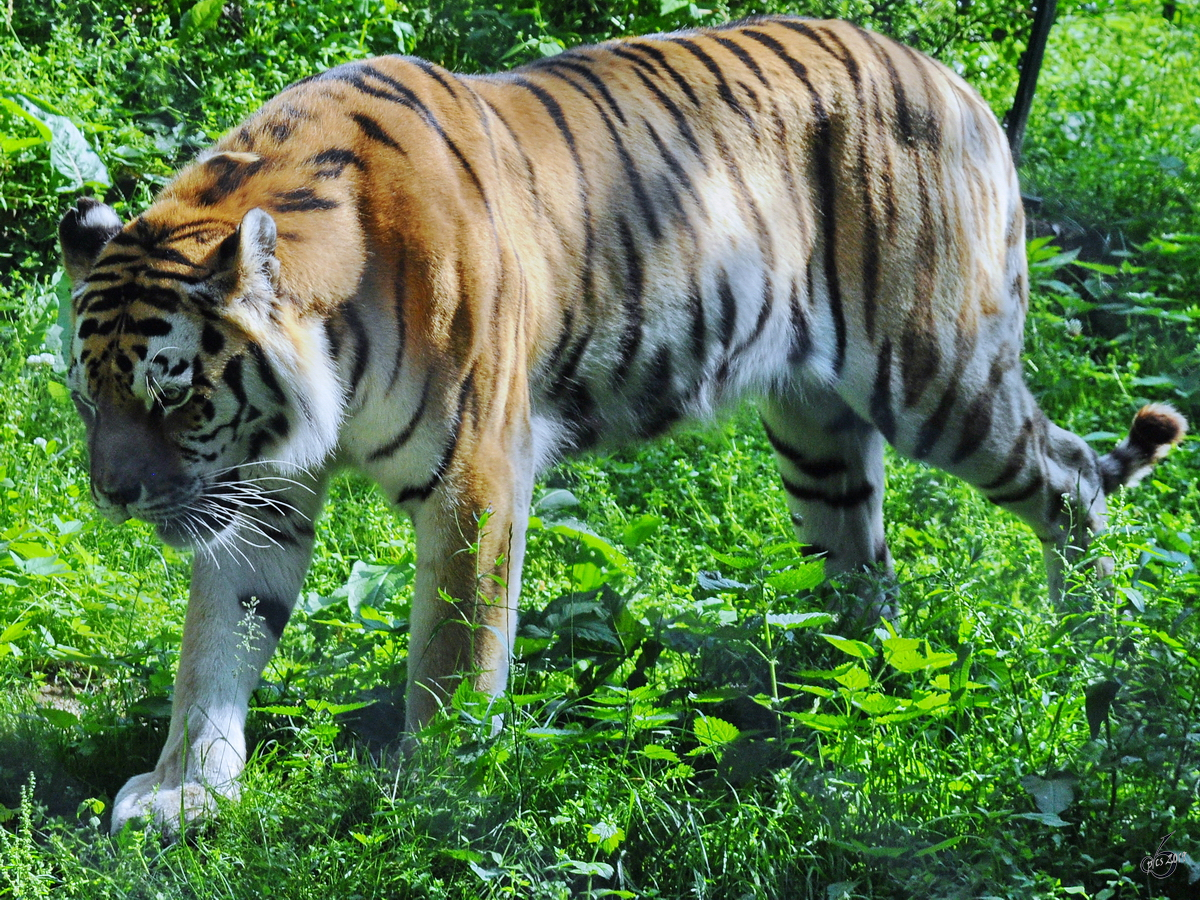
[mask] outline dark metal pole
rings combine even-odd
[[[1011,151],[1014,162],[1019,162],[1024,135],[1035,91],[1038,76],[1043,60],[1048,36],[1056,14],[1057,0],[1037,0],[1031,34],[1020,69],[1020,74],[1013,105],[1005,119],[1005,123]]]

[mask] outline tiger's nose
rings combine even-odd
[[[97,486],[96,493],[113,505],[126,506],[135,502],[142,496],[142,485],[140,481],[132,481],[114,485]]]

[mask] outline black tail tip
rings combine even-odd
[[[1135,415],[1129,434],[1129,443],[1140,450],[1150,459],[1159,459],[1167,453],[1171,447],[1180,442],[1187,433],[1187,420],[1169,404],[1153,403],[1142,407]]]

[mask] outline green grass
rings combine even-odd
[[[99,521],[89,503],[82,430],[54,370],[41,362],[61,291],[49,243],[65,178],[40,144],[0,154],[8,260],[0,290],[0,877],[0,897],[162,898],[345,897],[1097,898],[1191,897],[1187,866],[1161,881],[1139,867],[1160,845],[1198,855],[1196,722],[1200,720],[1200,578],[1195,569],[1200,464],[1188,443],[1141,486],[1114,499],[1113,526],[1095,549],[1116,562],[1111,587],[1083,580],[1069,603],[1048,603],[1038,544],[1023,526],[947,475],[889,457],[888,534],[901,583],[897,630],[839,642],[819,613],[837,594],[797,561],[768,447],[750,409],[725,425],[605,458],[574,460],[548,473],[540,492],[570,490],[576,506],[536,509],[544,526],[531,532],[521,639],[502,731],[493,737],[483,699],[461,691],[414,761],[400,764],[386,746],[404,676],[411,532],[360,478],[336,480],[302,604],[255,699],[249,728],[256,747],[241,794],[212,828],[169,846],[142,832],[107,837],[106,808],[124,779],[151,766],[163,739],[189,566],[136,522],[118,528]],[[399,41],[451,42],[464,60],[482,51],[450,26],[482,15],[470,4],[397,36],[398,6],[276,3],[245,7],[241,24],[223,19],[209,41],[180,39],[178,7],[112,12],[89,2],[31,13],[0,44],[0,74],[9,88],[52,102],[75,121],[110,169],[113,195],[136,208],[191,149],[298,74]],[[1036,250],[1026,366],[1049,415],[1107,448],[1145,399],[1172,399],[1198,422],[1197,240],[1146,237],[1121,269],[1068,269],[1047,250]],[[1100,40],[1102,20],[1085,20],[1089,43],[1061,44],[1042,90],[1103,123],[1120,101],[1128,124],[1102,131],[1128,167],[1145,157],[1143,136],[1200,128],[1200,112],[1138,106],[1139,92],[1071,94],[1082,72],[1160,52],[1162,33],[1116,45]],[[594,33],[604,10],[562,7],[528,15],[504,8],[506,41]],[[1126,220],[1148,220],[1163,194],[1116,189],[1105,203]],[[1031,124],[1030,172],[1067,163]],[[400,586],[364,611],[351,574]],[[1082,184],[1103,184],[1106,168],[1085,153],[1073,158]],[[45,24],[73,10],[76,27],[52,32]],[[628,23],[651,11],[612,7]],[[1171,228],[1200,232],[1181,211]]]

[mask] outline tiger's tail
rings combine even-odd
[[[1135,485],[1176,445],[1185,437],[1188,427],[1186,419],[1169,404],[1155,403],[1142,407],[1135,416],[1128,436],[1113,450],[1099,458],[1099,463],[1104,493],[1111,494],[1119,487]]]

